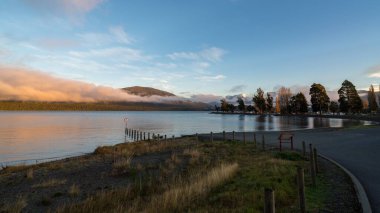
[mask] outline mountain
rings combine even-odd
[[[175,96],[174,94],[164,91],[149,87],[133,86],[134,87],[130,87],[122,88],[122,90],[131,94],[145,97],[146,96],[151,96],[155,95],[159,96],[168,97]]]

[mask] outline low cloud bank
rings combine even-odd
[[[132,95],[111,87],[102,86],[98,86],[94,84],[78,81],[59,78],[46,73],[28,69],[2,66],[0,64],[0,100],[10,100],[33,101],[59,101],[82,102],[111,101],[145,102],[162,102],[180,99],[176,97],[169,98],[157,96],[143,97]]]

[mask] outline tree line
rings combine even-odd
[[[273,98],[269,93],[265,93],[261,88],[258,88],[252,99],[252,105],[246,105],[243,98],[238,96],[237,105],[230,103],[225,99],[220,100],[220,106],[215,106],[215,111],[229,112],[233,112],[238,109],[241,112],[253,112],[259,114],[269,113],[294,114],[304,114],[310,111],[321,114],[323,113],[330,112],[334,114],[339,112],[352,114],[364,112],[377,112],[379,108],[373,85],[370,86],[368,92],[368,101],[363,102],[358,93],[353,83],[347,80],[345,80],[338,91],[339,98],[338,101],[331,101],[324,86],[319,83],[313,83],[310,87],[309,91],[310,99],[310,108],[305,96],[302,92],[296,94],[292,94],[290,88],[282,87],[277,91],[275,108]]]

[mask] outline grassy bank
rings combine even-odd
[[[257,148],[251,143],[247,144],[228,142],[198,142],[192,137],[188,137],[165,142],[140,142],[102,147],[97,148],[93,154],[85,156],[31,166],[10,167],[0,172],[0,211],[18,212],[19,210],[44,212],[48,211],[59,212],[175,212],[189,211],[204,212],[232,211],[245,212],[262,212],[264,202],[263,198],[264,188],[273,188],[275,192],[277,212],[297,212],[298,205],[297,200],[296,166],[304,167],[307,171],[308,162],[296,152],[263,151]],[[310,181],[306,171],[305,176],[306,180],[307,206],[309,211],[317,211],[324,208],[326,199],[329,195],[326,178],[321,175],[319,179],[319,185],[316,190],[309,187]]]

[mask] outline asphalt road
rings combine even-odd
[[[358,178],[362,184],[367,194],[373,212],[377,212],[380,213],[380,126],[373,127],[366,127],[346,129],[329,129],[305,130],[295,131],[295,148],[302,149],[302,141],[305,141],[307,145],[311,142],[318,150],[318,152],[334,160],[342,165]],[[277,145],[278,141],[279,132],[257,132],[256,136],[259,143],[262,139],[262,135],[264,135],[266,144]],[[246,141],[253,141],[253,133],[249,131],[246,135]],[[236,133],[234,137],[238,140],[243,140],[243,133]],[[222,138],[222,133],[214,134],[214,138]],[[232,139],[232,133],[226,133],[227,139]],[[288,148],[290,147],[287,143],[284,148]]]

